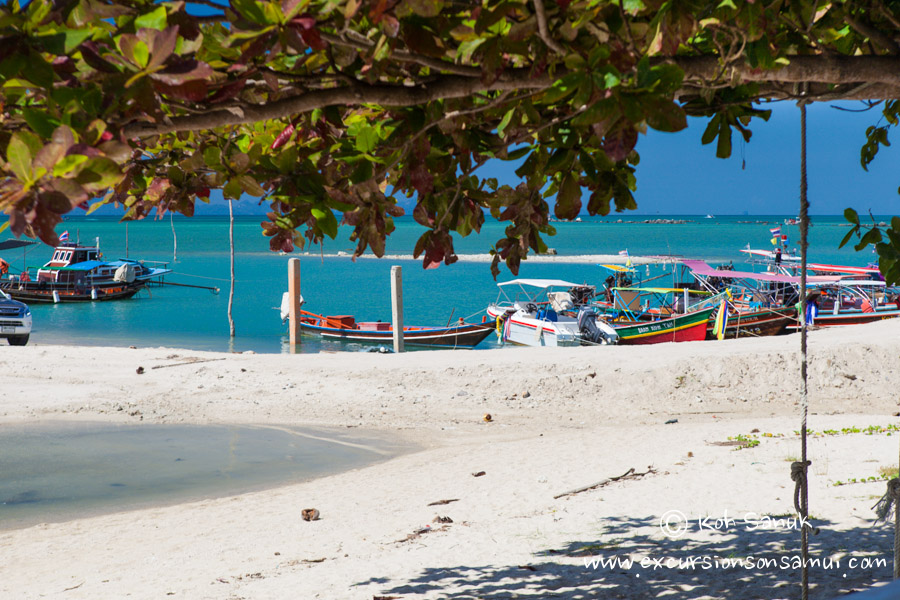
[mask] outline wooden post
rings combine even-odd
[[[391,273],[392,320],[393,336],[393,348],[395,353],[404,352],[403,319],[402,286],[402,268],[399,266],[391,266]]]
[[[291,258],[288,262],[288,282],[289,304],[289,342],[292,348],[299,342],[300,336],[300,314],[301,283],[300,258]]]
[[[227,311],[231,338],[235,338],[235,327],[232,313],[235,288],[234,245],[234,224],[232,204],[232,200],[228,199],[229,213],[229,230],[230,252],[230,290],[228,302],[228,307]]]

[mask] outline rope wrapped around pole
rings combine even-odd
[[[894,579],[900,579],[900,479],[894,478],[887,482],[887,489],[885,493],[872,509],[876,512],[876,523],[888,520],[892,511],[894,514],[894,552],[893,575]]]

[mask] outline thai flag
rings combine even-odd
[[[781,232],[780,227],[778,227],[770,229],[771,234],[774,236],[780,236],[781,234]]]
[[[59,241],[61,242],[65,242],[69,240],[69,235],[67,230],[66,229],[59,237]]]
[[[620,251],[617,253],[621,256],[629,256],[628,250],[627,249],[625,250]]]

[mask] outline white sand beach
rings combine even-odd
[[[791,561],[800,554],[789,465],[800,457],[799,335],[772,338],[630,347],[414,352],[400,355],[361,353],[306,355],[215,354],[164,348],[0,347],[0,424],[55,420],[196,424],[317,425],[374,430],[417,445],[417,450],[379,464],[297,484],[235,496],[0,531],[0,598],[268,599],[559,598],[777,599],[799,597],[799,573]],[[898,463],[900,432],[862,430],[897,425],[900,399],[900,321],[866,325],[813,331],[810,335],[810,429],[824,433],[810,438],[810,512],[819,534],[811,537],[811,557],[829,561],[809,568],[814,598],[832,598],[891,579],[892,528],[874,523],[873,505],[884,492],[885,482],[834,484],[877,477]],[[627,473],[632,468],[638,474],[561,498],[564,492]],[[303,521],[302,509],[318,508],[321,520]],[[760,442],[752,448],[732,445],[738,435]]]

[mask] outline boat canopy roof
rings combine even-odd
[[[612,264],[599,264],[599,266],[614,272],[633,272],[635,271],[633,267],[628,267],[620,265]]]
[[[746,253],[752,256],[757,256],[770,259],[774,259],[776,255],[775,251],[765,250],[761,250],[745,248],[740,250],[740,252]],[[782,261],[800,261],[801,257],[796,255],[792,255],[786,252],[783,252]]]
[[[734,279],[751,279],[761,281],[765,281],[788,284],[800,284],[800,277],[771,273],[761,273],[730,270],[716,270],[704,261],[700,260],[683,260],[682,263],[689,268],[697,275],[705,277],[716,277]],[[841,277],[825,276],[811,276],[806,278],[809,284],[818,284],[833,283],[840,281]]]
[[[576,287],[582,285],[561,280],[551,279],[516,279],[504,282],[499,282],[497,285],[501,287],[512,285],[526,286],[539,288],[560,287]]]
[[[6,250],[18,248],[27,246],[35,244],[36,242],[29,241],[23,240],[10,239],[6,240],[0,241],[0,250]]]
[[[820,264],[812,263],[806,266],[809,270],[827,272],[866,275],[875,275],[880,274],[880,270],[877,268],[865,267],[857,267],[836,265]]]
[[[683,293],[685,288],[675,288],[653,287],[615,287],[614,291],[630,291],[662,294],[675,293]],[[689,289],[689,293],[697,295],[709,295],[711,292],[692,289]]]
[[[106,264],[102,261],[93,260],[91,261],[84,261],[66,266],[56,267],[41,267],[45,270],[76,271],[90,271],[100,266]]]

